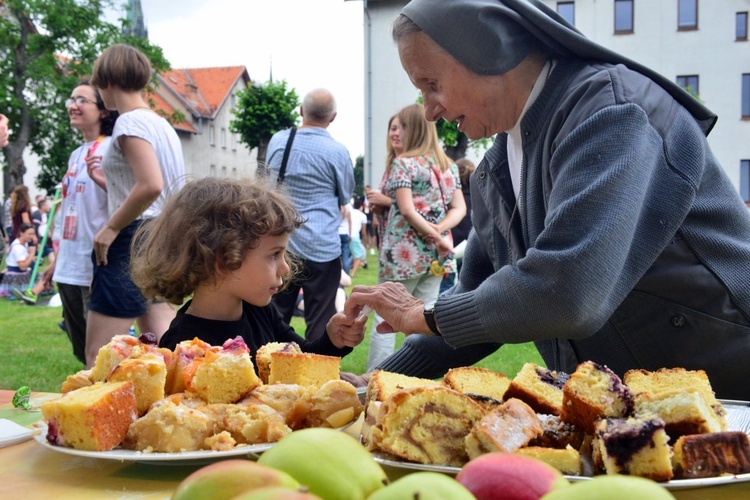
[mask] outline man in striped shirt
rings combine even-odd
[[[291,319],[299,290],[303,290],[305,305],[306,337],[312,340],[325,334],[327,321],[336,313],[335,298],[341,274],[341,247],[338,229],[341,218],[341,206],[346,205],[352,197],[354,186],[353,165],[348,150],[340,143],[334,140],[326,129],[336,117],[336,103],[332,94],[324,89],[314,89],[304,97],[300,110],[303,120],[292,141],[281,189],[287,192],[306,221],[304,225],[292,234],[288,248],[303,264],[298,278],[283,292],[274,296],[274,302],[286,321]],[[267,162],[271,178],[277,178],[291,130],[283,130],[273,136],[268,146]]]

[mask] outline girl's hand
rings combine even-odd
[[[438,255],[442,257],[455,252],[452,244],[448,238],[441,237],[435,241],[435,246],[438,252]]]
[[[354,320],[350,320],[344,313],[336,313],[328,323],[326,329],[330,339],[334,346],[340,349],[346,347],[354,347],[360,344],[364,338],[365,330],[365,325],[367,321],[367,315],[362,315]]]
[[[94,238],[94,249],[97,265],[107,265],[107,254],[109,248],[119,232],[107,224],[100,230]]]

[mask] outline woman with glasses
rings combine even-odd
[[[70,156],[67,170],[62,181],[62,200],[59,208],[61,229],[61,237],[57,261],[62,264],[52,266],[44,273],[43,281],[57,283],[62,304],[65,329],[73,347],[73,353],[78,360],[85,364],[86,318],[88,312],[89,290],[93,276],[92,250],[94,236],[104,225],[108,219],[107,196],[105,181],[101,165],[103,157],[110,147],[112,133],[118,113],[107,110],[99,94],[87,78],[80,80],[65,103],[71,126],[79,130],[84,141]]]
[[[136,48],[123,44],[116,44],[104,50],[94,65],[91,83],[99,92],[107,109],[117,110],[119,114],[112,136],[112,143],[102,162],[107,188],[109,218],[94,238],[94,272],[87,321],[86,346],[86,363],[88,368],[94,364],[99,349],[116,335],[127,334],[134,321],[138,321],[139,331],[154,333],[158,340],[168,328],[176,311],[166,302],[148,302],[130,277],[130,250],[134,235],[140,226],[160,214],[168,193],[177,191],[183,186],[185,170],[181,143],[172,125],[152,110],[143,98],[142,93],[151,78],[152,70],[149,59]]]

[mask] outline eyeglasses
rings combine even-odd
[[[97,101],[89,99],[83,96],[77,96],[77,97],[66,99],[65,104],[66,108],[69,108],[74,102],[77,106],[81,106],[85,103],[92,103],[96,105]]]

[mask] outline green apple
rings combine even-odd
[[[387,475],[367,450],[354,437],[339,431],[327,428],[309,428],[290,433],[259,457],[258,463],[286,472],[311,492],[327,500],[363,500],[388,483]]]
[[[543,500],[597,500],[601,499],[612,500],[673,500],[674,496],[666,489],[654,481],[636,476],[614,475],[600,475],[588,480],[575,483],[572,487],[553,491],[543,497]]]
[[[416,472],[402,477],[384,488],[380,489],[370,496],[367,500],[400,500],[409,499],[432,500],[474,500],[472,493],[453,478],[436,472]]]

